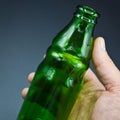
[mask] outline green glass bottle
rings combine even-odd
[[[67,120],[68,117],[71,111],[76,99],[79,92],[82,86],[82,79],[83,75],[88,68],[89,67],[89,63],[91,56],[92,47],[93,39],[93,32],[96,22],[96,18],[98,17],[98,13],[93,9],[87,6],[78,6],[73,18],[72,19],[68,25],[59,33],[57,35],[53,40],[53,41],[51,45],[48,49],[46,53],[46,57],[38,67],[34,78],[31,85],[28,93],[25,99],[22,107],[18,116],[17,120]]]

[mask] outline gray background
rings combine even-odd
[[[111,57],[119,69],[120,67],[120,36],[119,38],[120,32],[120,13],[119,0],[50,0],[9,0],[0,0],[0,120],[15,120],[19,110],[22,104],[23,100],[20,95],[23,88],[29,85],[27,81],[27,75],[31,72],[36,70],[37,65],[41,62],[43,55],[50,44],[55,35],[69,22],[73,15],[72,15],[77,5],[81,4],[90,6],[97,10],[101,15],[98,21],[95,31],[95,36],[103,36],[106,41],[107,49]]]

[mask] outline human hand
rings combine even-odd
[[[120,109],[120,72],[116,66],[114,64],[108,55],[105,48],[104,39],[100,37],[95,40],[92,57],[93,65],[95,69],[96,75],[90,68],[85,74],[83,80],[84,82],[82,90],[81,90],[74,106],[68,120],[120,120],[120,115],[119,117]],[[25,88],[22,92],[23,99],[26,96],[28,89],[29,88]],[[28,77],[29,82],[31,82],[33,78],[34,74],[35,73],[31,73]]]

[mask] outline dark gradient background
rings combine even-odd
[[[120,67],[120,11],[120,7],[119,0],[13,0],[0,0],[0,120],[15,120],[23,101],[20,94],[22,89],[23,88],[29,85],[27,81],[27,75],[31,72],[36,70],[36,68],[41,61],[45,52],[47,48],[50,44],[55,35],[69,22],[73,15],[75,9],[78,4],[87,5],[92,7],[98,11],[101,15],[98,21],[95,31],[95,37],[99,36],[103,36],[105,38],[106,42],[107,49],[111,57],[119,69]]]

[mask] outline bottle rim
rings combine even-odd
[[[88,6],[83,5],[79,5],[78,7],[77,5],[77,9],[75,13],[75,16],[87,22],[89,22],[95,24],[97,20],[98,16],[99,18],[99,13],[95,10],[92,8]]]

